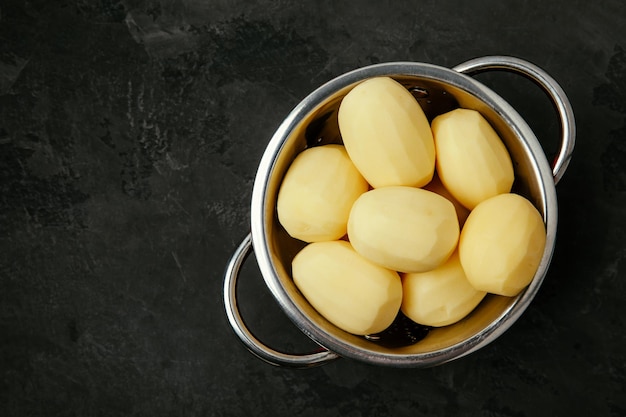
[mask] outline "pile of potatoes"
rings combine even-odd
[[[364,335],[381,332],[391,324],[400,310],[414,322],[431,327],[447,326],[464,318],[478,305],[487,293],[513,297],[531,282],[542,258],[546,237],[545,227],[541,215],[527,199],[510,191],[515,177],[510,155],[496,132],[478,111],[459,108],[436,117],[430,124],[419,104],[407,89],[389,77],[377,77],[361,82],[342,99],[338,114],[339,128],[343,143],[311,147],[298,154],[284,176],[277,199],[277,214],[280,223],[291,236],[308,243],[292,260],[292,276],[297,287],[313,307],[330,322],[350,333]]]

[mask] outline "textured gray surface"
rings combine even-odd
[[[487,416],[626,415],[626,287],[626,13],[622,0],[570,1],[389,2],[170,0],[0,1],[0,414],[4,416],[295,416],[483,415]],[[274,129],[297,102],[320,84],[348,70],[375,62],[409,60],[452,66],[470,58],[492,54],[516,55],[538,64],[560,82],[572,101],[578,123],[578,141],[573,160],[558,189],[560,220],[556,252],[546,282],[526,314],[494,344],[459,361],[426,370],[387,369],[345,360],[307,371],[281,370],[258,361],[243,348],[226,322],[221,299],[222,274],[231,253],[248,230],[249,201],[257,163]],[[291,326],[261,282],[252,258],[246,265],[240,289],[244,313],[259,335],[270,343],[291,350],[309,349],[313,344]],[[478,77],[506,97],[530,123],[550,155],[554,154],[558,125],[548,101],[528,81],[499,74]]]

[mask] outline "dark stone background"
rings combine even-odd
[[[452,415],[517,416],[626,416],[626,400],[626,10],[621,0],[391,2],[174,0],[0,0],[0,416],[351,416]],[[249,229],[249,203],[256,166],[274,130],[295,104],[320,84],[348,70],[376,62],[414,60],[450,67],[471,58],[491,54],[515,55],[538,64],[559,81],[571,99],[577,117],[578,135],[574,158],[558,189],[560,216],[556,252],[543,288],[522,318],[496,342],[464,359],[427,370],[382,368],[344,359],[310,370],[278,369],[250,355],[230,329],[221,303],[223,273],[229,257]],[[252,257],[242,275],[240,298],[251,327],[270,344],[293,352],[309,349],[313,344],[286,319],[264,286]],[[550,156],[556,149],[559,126],[548,100],[530,82],[510,74],[478,76],[513,104],[533,128]]]

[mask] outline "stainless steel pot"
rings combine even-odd
[[[575,126],[572,108],[564,92],[554,79],[541,69],[525,60],[503,56],[489,56],[469,61],[451,69],[423,63],[401,62],[372,65],[343,74],[320,87],[298,104],[282,123],[270,141],[260,162],[253,189],[251,207],[251,232],[233,254],[225,274],[223,295],[227,317],[235,332],[252,353],[271,364],[295,367],[306,367],[322,364],[340,357],[352,358],[372,364],[402,367],[426,367],[440,364],[462,357],[483,347],[501,335],[521,316],[537,293],[548,270],[555,244],[557,221],[557,200],[555,186],[567,168],[574,147]],[[431,330],[424,339],[412,345],[396,348],[386,347],[362,337],[346,333],[330,323],[314,310],[296,288],[289,274],[291,261],[303,244],[289,237],[278,224],[275,207],[278,190],[285,172],[296,155],[308,146],[340,142],[337,121],[337,111],[343,96],[362,80],[378,76],[390,76],[405,85],[416,97],[429,117],[459,107],[474,109],[482,113],[497,131],[511,154],[516,176],[514,191],[527,197],[542,214],[547,229],[547,242],[541,263],[530,285],[515,298],[488,295],[472,314],[456,324]],[[283,310],[299,329],[321,346],[318,351],[301,354],[283,353],[267,346],[255,337],[246,326],[239,312],[236,294],[237,279],[241,267],[252,246],[265,283]],[[501,97],[469,75],[486,70],[503,70],[519,74],[532,80],[548,94],[556,109],[562,126],[560,151],[551,168],[534,133],[516,111]]]

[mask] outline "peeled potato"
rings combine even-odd
[[[368,189],[368,185],[349,158],[343,145],[326,145],[307,149],[297,156],[287,171],[280,188],[277,201],[277,211],[279,222],[292,237],[308,242],[335,240],[346,234],[348,217],[353,203],[360,195]]]
[[[377,77],[365,81],[353,88],[342,100],[338,114],[339,128],[347,151],[355,165],[373,188],[388,186],[401,185],[420,187],[428,183],[433,175],[435,163],[435,150],[432,133],[427,119],[419,104],[407,89],[393,79],[386,77]]]
[[[436,268],[448,258],[457,245],[459,234],[459,224],[453,204],[442,196],[426,190],[410,187],[397,186],[374,189],[361,195],[353,205],[348,222],[348,237],[357,252],[373,262],[390,269],[402,272],[421,272]]]
[[[319,313],[336,326],[348,332],[358,335],[362,335],[380,332],[390,325],[398,313],[402,299],[402,284],[397,273],[376,265],[362,257],[345,241],[310,243],[297,254],[292,263],[292,273],[295,284],[307,300]]]
[[[470,214],[462,231],[459,242],[459,250],[460,260],[469,281],[473,287],[479,290],[506,296],[515,296],[532,281],[542,259],[546,241],[546,232],[542,217],[535,207],[525,198],[516,194],[508,193],[493,197],[479,204]]]
[[[432,126],[437,155],[437,171],[443,184],[458,201],[466,207],[471,210],[482,201],[499,194],[510,192],[514,179],[514,173],[510,156],[505,146],[495,131],[483,116],[475,110],[459,108],[434,118]]]
[[[445,263],[436,269],[427,272],[406,274],[402,277],[403,291],[403,299],[401,310],[409,318],[419,324],[436,327],[444,326],[455,323],[469,314],[480,302],[487,293],[474,289],[467,279],[460,262],[458,253],[456,250]]]
[[[432,179],[423,189],[434,192],[449,200],[453,204],[456,211],[459,222],[460,227],[464,227],[463,226],[468,216],[470,211],[457,200],[445,187],[442,183],[438,175],[435,174]]]

